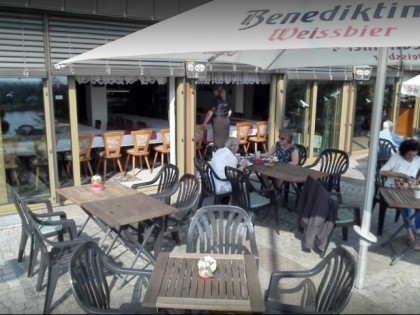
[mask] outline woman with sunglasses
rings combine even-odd
[[[279,130],[279,139],[270,149],[267,153],[261,154],[261,157],[267,158],[275,155],[280,163],[286,163],[294,165],[298,165],[299,157],[298,151],[297,147],[293,143],[293,133],[288,130]],[[265,187],[269,187],[269,177],[265,175],[261,175],[261,178]],[[275,183],[278,188],[283,181],[276,178]]]

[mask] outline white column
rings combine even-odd
[[[92,128],[95,126],[95,120],[101,120],[101,130],[106,130],[107,122],[108,120],[106,86],[94,86],[90,85],[90,108]]]

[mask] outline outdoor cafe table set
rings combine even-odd
[[[252,255],[223,255],[211,254],[217,262],[217,268],[212,278],[205,279],[198,276],[198,261],[206,254],[176,253],[159,252],[163,235],[161,230],[158,238],[155,242],[154,255],[150,253],[139,243],[140,249],[136,257],[141,252],[145,253],[154,266],[152,276],[142,304],[146,307],[203,310],[250,312],[264,312],[264,303],[259,282],[257,265],[255,259]],[[121,228],[145,220],[161,218],[174,213],[176,209],[150,196],[115,182],[107,182],[103,190],[92,190],[90,185],[84,185],[57,189],[58,194],[80,206],[87,214],[88,218],[79,233],[83,230],[89,219],[97,220],[106,225],[109,231],[114,230],[117,234],[117,238],[124,238],[120,234]],[[107,251],[111,251],[112,245]]]
[[[80,206],[86,213],[88,217],[79,232],[83,231],[88,221],[91,219],[100,224],[104,224],[107,228],[107,232],[101,242],[101,246],[108,235],[113,231],[117,234],[107,252],[108,254],[118,238],[125,243],[128,242],[121,233],[126,226],[130,225],[134,225],[147,220],[152,220],[162,221],[164,217],[172,214],[176,212],[175,208],[137,190],[126,187],[119,183],[110,181],[105,184],[103,190],[93,190],[90,184],[86,185],[61,188],[57,190],[58,194]],[[136,244],[139,249],[133,264],[141,253],[145,254],[150,262],[154,263],[162,245],[163,233],[163,228],[161,228],[154,242],[154,256],[143,247],[155,226],[150,224],[149,229],[144,232],[146,236],[142,243]]]

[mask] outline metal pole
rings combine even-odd
[[[388,48],[380,48],[374,96],[374,102],[372,112],[372,117],[370,129],[370,138],[368,164],[366,182],[363,210],[363,216],[361,230],[361,235],[369,235],[371,222],[372,201],[374,189],[375,170],[377,159],[378,143],[381,120],[385,86]],[[366,270],[367,256],[367,249],[370,244],[366,239],[360,237],[359,248],[359,255],[356,282],[356,287],[360,290],[363,286]]]

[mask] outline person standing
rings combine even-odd
[[[206,125],[212,118],[213,136],[213,141],[217,149],[224,147],[225,143],[229,136],[230,122],[229,118],[232,112],[231,108],[228,102],[224,100],[221,94],[224,89],[220,86],[215,86],[213,89],[213,93],[214,97],[212,101],[209,109],[202,124]]]

